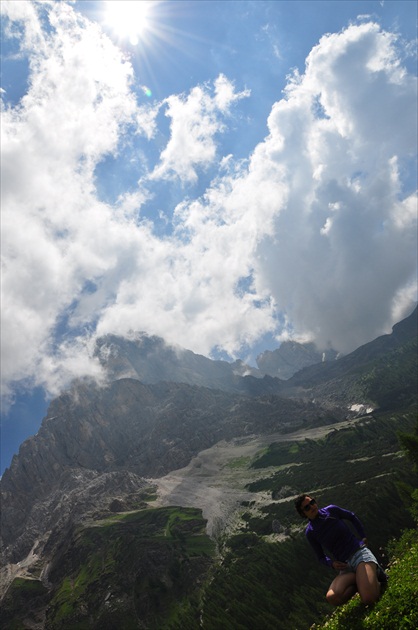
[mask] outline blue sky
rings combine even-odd
[[[23,440],[37,431],[49,399],[67,387],[74,377],[89,375],[100,381],[104,377],[92,354],[96,337],[108,333],[128,335],[137,329],[211,357],[240,358],[252,364],[260,350],[277,347],[283,339],[313,340],[321,347],[347,352],[385,332],[412,310],[417,298],[416,187],[416,47],[417,3],[410,1],[346,2],[286,1],[92,2],[2,2],[1,96],[2,100],[2,471]]]

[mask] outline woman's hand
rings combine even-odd
[[[348,564],[340,561],[333,561],[332,564],[332,566],[335,570],[340,571],[346,569],[348,566]]]

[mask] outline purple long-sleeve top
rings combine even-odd
[[[304,533],[315,552],[319,561],[326,566],[332,566],[332,559],[326,555],[325,550],[332,555],[335,560],[346,562],[362,545],[361,539],[365,538],[365,532],[362,524],[355,514],[336,505],[332,504],[318,510],[318,516],[309,522]],[[346,520],[351,522],[358,534],[359,538],[356,537],[348,526],[342,519]]]

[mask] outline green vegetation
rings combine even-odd
[[[7,628],[7,630],[21,630],[22,626],[22,619],[27,619],[29,623],[35,624],[41,620],[42,616],[41,612],[45,605],[48,599],[48,591],[39,580],[31,579],[15,578],[1,603],[0,622],[2,628]]]
[[[388,570],[389,582],[380,599],[374,607],[364,607],[357,595],[345,605],[336,610],[332,615],[322,623],[315,624],[311,627],[316,630],[361,630],[370,628],[377,630],[393,630],[396,626],[397,630],[411,630],[418,627],[418,608],[417,604],[418,586],[418,532],[414,530],[407,530],[400,539],[391,545],[391,563]]]
[[[243,456],[234,459],[228,462],[227,467],[233,469],[242,468],[246,468],[250,462],[251,458]]]
[[[417,400],[417,365],[418,339],[416,338],[380,358],[373,363],[368,365],[366,373],[362,377],[362,388],[367,394],[370,400],[375,401],[381,408],[392,409],[401,406],[416,404]]]
[[[205,522],[199,509],[177,507],[151,508],[116,514],[88,526],[75,529],[50,573],[50,580],[57,586],[48,600],[46,629],[84,630],[110,628],[165,630],[196,630],[202,621],[204,630],[270,630],[307,629],[331,611],[323,596],[334,573],[318,564],[303,534],[303,522],[294,510],[292,495],[304,491],[314,492],[321,506],[333,502],[354,510],[364,523],[371,546],[383,565],[387,565],[386,549],[389,541],[414,523],[401,498],[399,487],[408,495],[411,510],[411,465],[400,449],[399,439],[410,455],[417,443],[410,434],[416,414],[406,411],[401,413],[385,413],[365,418],[349,427],[333,431],[322,439],[272,444],[254,460],[236,459],[232,467],[249,467],[260,474],[266,468],[266,476],[248,487],[254,491],[268,491],[273,498],[280,491],[290,499],[273,500],[257,510],[257,501],[245,503],[241,530],[222,540],[220,560],[215,563],[215,545],[205,533]],[[411,562],[416,562],[417,540],[406,535],[392,551],[389,586],[373,611],[366,610],[357,597],[316,628],[390,628],[383,625],[390,616],[415,621],[408,607],[415,578]],[[17,622],[25,617],[35,619],[40,602],[45,605],[46,591],[38,581],[15,581],[9,595],[11,604],[2,626],[8,630],[27,627]],[[271,537],[274,519],[287,534],[286,539]],[[26,596],[30,589],[38,593],[39,598]],[[30,607],[18,608],[22,601],[31,601]],[[407,547],[413,551],[404,557]]]
[[[323,459],[325,453],[337,462],[341,460],[343,465],[355,459],[391,454],[400,450],[398,435],[399,430],[409,430],[414,426],[415,418],[415,412],[407,410],[403,413],[386,413],[365,418],[361,421],[354,423],[348,428],[333,431],[321,440],[307,440],[295,442],[282,442],[272,444],[261,457],[254,461],[252,467],[257,469],[274,466],[279,466],[294,462],[316,466],[317,462]],[[258,488],[253,484],[250,489],[257,490]]]
[[[305,630],[332,610],[323,597],[335,573],[318,564],[303,534],[303,522],[295,511],[292,500],[273,502],[254,513],[249,511],[244,514],[245,524],[240,532],[224,541],[222,562],[212,570],[211,578],[205,586],[201,606],[201,616],[204,630],[290,630]],[[349,428],[333,432],[323,439],[275,444],[263,452],[252,467],[261,470],[267,467],[270,476],[272,465],[277,468],[275,474],[250,485],[251,490],[268,490],[274,493],[285,485],[294,488],[294,493],[313,490],[321,506],[334,502],[354,510],[364,522],[371,547],[383,565],[387,565],[386,549],[388,542],[404,528],[412,526],[413,521],[398,492],[399,479],[411,479],[411,466],[400,450],[397,432],[410,430],[415,420],[415,412],[406,411],[401,413],[382,414],[367,418]],[[282,542],[272,542],[272,519],[277,520],[290,535]],[[169,625],[170,630],[180,630],[182,625]],[[349,624],[339,628],[351,629]],[[186,612],[182,621],[188,621]]]
[[[142,624],[150,628],[161,628],[163,622],[176,617],[190,607],[189,600],[193,601],[198,581],[209,570],[215,551],[215,545],[205,533],[206,522],[202,518],[200,510],[193,508],[166,507],[168,508],[147,509],[118,516],[114,521],[106,520],[92,527],[80,528],[75,532],[69,545],[51,572],[51,579],[59,585],[50,603],[47,615],[47,629],[64,628],[71,630],[89,628],[138,628]]]
[[[389,537],[396,535],[402,528],[411,524],[399,496],[398,487],[400,482],[406,484],[411,478],[411,467],[401,451],[398,436],[399,431],[410,432],[414,425],[416,414],[412,410],[399,413],[385,413],[366,418],[348,428],[332,431],[324,439],[272,444],[268,450],[252,464],[256,469],[269,468],[268,476],[247,486],[252,492],[269,491],[273,498],[281,488],[289,488],[287,495],[294,495],[305,491],[313,493],[322,504],[335,503],[349,507],[371,523],[368,525],[369,539],[372,533],[376,535],[376,546],[385,545]],[[250,512],[243,515],[250,529],[260,535],[271,533],[271,520],[276,519],[285,527],[295,527],[294,503],[290,502],[274,502],[261,508],[258,513]],[[375,521],[374,515],[383,512],[379,505],[386,501],[392,506],[389,518],[385,517],[385,528]],[[400,512],[394,507],[401,504]],[[271,475],[271,467],[277,470]]]
[[[417,604],[418,586],[418,530],[415,528],[404,532],[398,540],[394,540],[388,547],[390,556],[390,565],[388,571],[389,581],[383,592],[381,597],[374,607],[369,608],[362,605],[358,595],[331,615],[327,620],[320,624],[314,624],[312,628],[318,630],[326,629],[331,630],[360,630],[368,628],[378,630],[391,630],[396,626],[397,630],[407,630],[418,627],[418,608]],[[408,456],[413,461],[413,473],[418,474],[418,421],[413,434],[400,433],[400,441]],[[418,482],[415,478],[415,487],[411,486],[410,511],[418,522]]]
[[[410,456],[418,443],[411,434],[416,415],[411,411],[375,414],[319,439],[277,443],[262,451],[257,459],[236,459],[232,465],[267,474],[249,486],[251,490],[271,493],[272,500],[260,507],[256,498],[242,505],[242,526],[234,535],[217,539],[222,554],[215,559],[215,546],[205,533],[205,522],[199,509],[177,507],[151,508],[116,514],[73,531],[50,573],[49,579],[57,586],[49,597],[45,629],[87,630],[106,629],[195,630],[201,626],[204,630],[306,630],[325,617],[324,623],[313,627],[330,629],[391,628],[388,619],[402,619],[401,629],[416,621],[410,608],[416,586],[417,538],[407,533],[390,551],[389,585],[375,609],[366,609],[356,597],[328,618],[332,610],[323,597],[334,572],[319,565],[303,534],[304,523],[294,510],[292,495],[305,491],[313,492],[321,506],[334,502],[354,510],[364,523],[371,547],[384,567],[388,564],[387,548],[389,541],[414,524],[410,511],[414,514],[412,465],[400,449],[399,431],[402,445]],[[7,630],[29,627],[18,623],[24,618],[17,602],[23,602],[25,590],[41,588],[45,607],[45,590],[39,582],[28,586],[26,580],[14,584],[13,604],[2,626]],[[32,598],[30,618],[25,607],[25,618],[36,619],[36,598]],[[273,536],[273,520],[277,521],[284,536]],[[401,499],[405,495],[409,498],[407,507]]]
[[[254,535],[234,537],[231,542],[232,549],[227,553],[222,564],[215,571],[211,582],[205,590],[202,612],[203,626],[206,630],[216,630],[220,628],[266,630],[275,630],[306,627],[306,619],[312,619],[312,609],[320,616],[326,612],[327,607],[321,595],[329,581],[328,572],[318,570],[315,560],[306,547],[306,541],[300,536],[293,540],[272,544]],[[301,619],[305,626],[298,625]],[[296,611],[298,621],[293,616]]]
[[[381,346],[385,344],[384,339],[379,345],[379,340],[362,347],[352,354],[330,366],[324,380],[322,370],[315,369],[311,375],[302,374],[301,379],[304,387],[314,387],[318,396],[331,396],[339,390],[337,398],[349,401],[361,400],[363,403],[368,402],[378,407],[382,410],[395,410],[417,405],[418,399],[417,381],[418,377],[417,358],[417,345],[418,341],[416,336],[390,351],[381,353]]]

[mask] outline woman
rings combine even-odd
[[[327,601],[336,606],[343,604],[347,601],[358,591],[364,604],[373,604],[379,599],[381,586],[379,580],[384,582],[387,578],[372,552],[368,549],[363,526],[355,514],[336,505],[330,505],[320,510],[315,500],[306,494],[302,494],[295,500],[295,506],[300,516],[310,519],[305,531],[307,538],[314,550],[320,562],[340,572],[332,582],[326,595]],[[357,533],[357,538],[343,520],[351,521]],[[325,554],[324,549],[333,556],[333,560]]]

